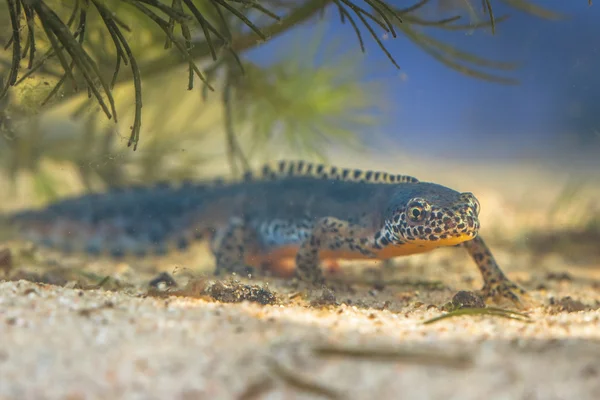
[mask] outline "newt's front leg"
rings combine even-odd
[[[343,252],[355,252],[366,257],[374,257],[375,255],[372,248],[373,240],[365,234],[364,228],[336,218],[330,217],[326,217],[319,220],[314,226],[311,233],[301,244],[296,256],[296,275],[302,280],[314,284],[320,284],[324,283],[324,279],[322,271],[319,264],[320,258],[319,253],[323,250],[327,250]]]
[[[491,252],[481,237],[477,236],[476,238],[463,243],[464,246],[477,265],[481,273],[484,283],[484,285],[480,292],[484,298],[496,299],[499,297],[510,300],[516,304],[521,305],[520,296],[524,296],[528,293],[522,288],[508,279],[498,265]]]

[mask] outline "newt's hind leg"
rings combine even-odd
[[[520,297],[528,293],[519,286],[508,279],[498,265],[491,252],[481,237],[477,236],[475,239],[462,243],[476,263],[483,277],[484,285],[480,292],[484,298],[496,299],[500,297],[507,299],[518,305],[521,305]]]
[[[321,219],[315,224],[311,233],[301,244],[296,256],[296,274],[301,280],[316,284],[322,284],[324,280],[323,274],[318,263],[320,259],[319,254],[321,250],[327,250],[345,252],[355,252],[366,257],[374,257],[375,255],[372,251],[372,239],[365,235],[363,227],[332,217],[327,217]]]
[[[236,273],[242,275],[250,274],[254,268],[245,264],[245,256],[251,247],[255,242],[255,237],[241,218],[231,218],[226,228],[221,232],[216,233],[211,245],[216,261],[216,266],[215,275],[219,275],[229,273]]]

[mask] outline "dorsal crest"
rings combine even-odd
[[[418,179],[409,175],[390,174],[386,172],[335,167],[319,163],[313,163],[300,160],[282,160],[263,165],[261,169],[256,173],[246,173],[243,179],[247,181],[254,180],[274,180],[289,177],[311,177],[323,179],[329,179],[354,182],[376,183],[383,184],[412,183],[419,183]]]

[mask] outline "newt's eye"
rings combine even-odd
[[[424,220],[430,208],[429,204],[423,200],[419,199],[416,199],[408,203],[407,209],[407,219],[411,222],[418,222]]]
[[[409,214],[412,220],[419,220],[419,218],[423,215],[423,211],[424,211],[421,207],[415,206],[416,207],[412,207],[409,211]]]

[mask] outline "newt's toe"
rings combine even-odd
[[[530,298],[526,290],[515,283],[507,279],[504,279],[497,282],[487,284],[478,292],[482,297],[488,301],[499,303],[503,301],[508,301],[521,308],[525,308],[525,303],[529,303]]]

